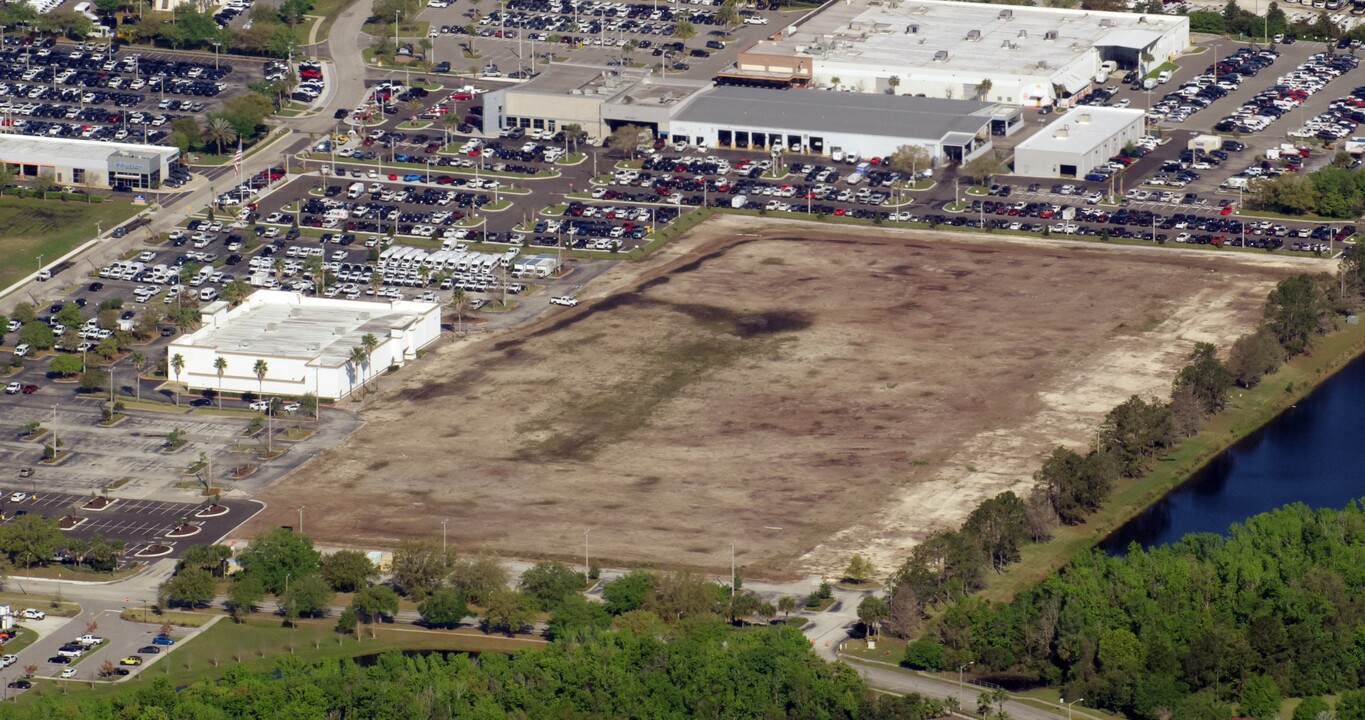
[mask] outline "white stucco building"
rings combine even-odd
[[[1102,107],[1082,106],[1063,114],[1042,130],[1019,144],[1015,150],[1015,175],[1044,178],[1082,178],[1093,169],[1105,164],[1127,144],[1137,141],[1145,131],[1143,110]]]
[[[860,92],[923,95],[933,98],[971,99],[1029,107],[1067,103],[1089,92],[1104,62],[1112,62],[1121,70],[1146,70],[1174,59],[1189,47],[1189,19],[1183,16],[1092,11],[941,0],[850,0],[832,3],[741,53],[735,65],[719,73],[721,83],[832,87]]]
[[[235,309],[220,300],[203,307],[201,329],[173,340],[167,351],[168,364],[178,354],[184,358],[184,369],[177,375],[172,368],[170,378],[194,390],[208,390],[297,397],[311,392],[326,400],[347,396],[366,379],[415,358],[419,349],[438,339],[440,332],[440,306],[434,303],[399,301],[385,303],[309,297],[293,292],[258,290]],[[367,334],[373,334],[378,342],[368,363],[352,364],[349,356]],[[268,366],[264,379],[258,379],[254,369],[259,359]],[[227,363],[221,379],[214,363],[221,356]]]

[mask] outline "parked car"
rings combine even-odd
[[[21,615],[24,619],[37,620],[45,620],[45,612],[32,608],[22,610]]]
[[[162,634],[154,637],[152,641],[154,645],[162,645],[167,646],[174,645],[175,640],[167,635]]]
[[[143,658],[136,656],[129,656],[120,660],[120,665],[131,666],[140,666],[143,662]]]

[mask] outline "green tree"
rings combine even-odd
[[[626,154],[630,158],[634,158],[637,146],[641,143],[643,129],[634,125],[623,125],[615,130],[607,139],[606,146],[613,151]]]
[[[1272,678],[1263,675],[1254,675],[1243,681],[1240,698],[1240,710],[1242,715],[1260,720],[1276,720],[1283,700],[1280,690]],[[1365,718],[1355,718],[1354,720],[1365,720]],[[1341,720],[1347,720],[1344,716]]]
[[[202,131],[202,136],[206,144],[212,145],[216,153],[222,154],[226,148],[236,142],[239,136],[238,132],[228,120],[221,116],[210,116],[206,125]]]
[[[863,625],[869,638],[874,637],[877,633],[880,623],[886,619],[889,613],[888,605],[882,597],[875,595],[868,595],[861,600],[857,611],[859,620]]]
[[[1365,690],[1350,690],[1343,693],[1336,707],[1336,714],[1337,720],[1365,720]],[[1258,720],[1268,720],[1273,715],[1252,715]],[[1244,712],[1248,712],[1246,706],[1245,698],[1243,703]],[[1278,696],[1278,687],[1276,691]]]
[[[216,577],[223,577],[227,567],[228,560],[233,557],[233,549],[227,545],[215,544],[209,545],[193,545],[185,549],[180,558],[178,565],[178,569],[193,568],[200,569],[210,573]]]
[[[986,152],[962,163],[961,169],[963,174],[978,181],[982,184],[989,184],[992,178],[1004,170],[1004,162],[997,152]]]
[[[1190,363],[1180,370],[1172,386],[1175,392],[1187,387],[1198,400],[1205,411],[1210,414],[1217,413],[1225,407],[1228,393],[1233,383],[1233,377],[1228,369],[1217,357],[1217,348],[1210,343],[1198,342],[1189,357]]]
[[[540,562],[523,572],[520,584],[520,590],[537,604],[540,610],[551,611],[569,596],[582,593],[585,587],[585,580],[582,574],[564,565],[551,562]]]
[[[854,583],[863,583],[869,581],[873,576],[875,572],[875,568],[869,560],[860,554],[854,554],[844,572],[844,579],[849,582]]]
[[[220,411],[222,408],[222,382],[227,366],[227,362],[226,358],[222,356],[218,356],[214,361],[213,366],[216,371],[218,379],[218,404]]]
[[[200,569],[191,567],[174,575],[160,586],[158,596],[162,605],[184,605],[192,608],[206,605],[214,599],[215,585],[212,575]]]
[[[1292,716],[1292,720],[1321,720],[1322,716],[1331,717],[1331,708],[1323,698],[1315,696],[1311,696],[1303,699],[1295,708]]]
[[[317,573],[319,565],[319,553],[314,549],[311,538],[282,528],[259,533],[237,556],[243,572],[259,577],[268,592],[278,595],[284,592],[286,577],[296,579]]]
[[[52,328],[45,323],[36,321],[30,321],[21,326],[18,337],[20,343],[27,344],[36,349],[49,349],[55,344],[55,337]]]
[[[1029,533],[1029,521],[1025,503],[1011,491],[1006,491],[994,497],[982,502],[969,516],[962,528],[962,534],[975,542],[985,556],[989,558],[994,569],[1019,560],[1020,547],[1027,542]]]
[[[602,595],[607,612],[613,615],[619,615],[643,608],[651,588],[654,578],[652,573],[642,570],[634,570],[603,584]]]
[[[463,596],[457,591],[451,588],[443,587],[434,591],[419,605],[418,610],[425,625],[437,628],[455,628],[463,618],[469,615],[469,609]]]
[[[288,587],[281,601],[288,617],[315,617],[325,615],[330,608],[335,595],[331,585],[318,574],[307,574],[300,577],[291,577]]]
[[[777,605],[778,610],[782,612],[785,618],[789,617],[790,613],[796,610],[797,603],[794,597],[786,595],[779,598]]]
[[[69,354],[60,354],[53,357],[50,366],[50,370],[57,375],[64,377],[68,377],[76,375],[82,372],[83,366],[80,356]]]
[[[1224,34],[1226,30],[1225,20],[1220,14],[1210,11],[1192,11],[1187,14],[1189,19],[1191,32],[1196,32],[1220,35]]]
[[[356,593],[353,597],[352,607],[360,619],[368,624],[381,621],[386,617],[392,618],[398,612],[398,597],[392,588],[386,585],[374,585],[366,588]]]
[[[81,309],[75,302],[67,302],[62,305],[56,316],[56,320],[60,323],[67,326],[79,326],[83,324],[85,319]]]
[[[1275,371],[1284,361],[1284,352],[1277,337],[1268,328],[1262,327],[1253,332],[1242,336],[1235,341],[1229,352],[1228,369],[1237,384],[1244,388],[1254,387],[1265,375]]]
[[[924,146],[907,144],[898,147],[890,159],[890,165],[893,170],[911,178],[931,168],[931,157],[928,150]]]
[[[366,585],[377,576],[378,572],[374,564],[365,553],[353,550],[342,550],[323,557],[320,566],[320,575],[337,592],[353,592]]]
[[[946,654],[942,645],[928,638],[922,638],[907,644],[901,662],[910,668],[935,672],[942,670],[947,666]]]
[[[507,589],[510,576],[507,570],[498,559],[490,557],[480,557],[455,561],[452,565],[447,580],[450,586],[471,602],[483,605],[494,591]]]
[[[18,516],[0,528],[0,552],[4,553],[15,566],[29,568],[35,565],[46,565],[54,555],[56,548],[64,543],[64,537],[58,528],[56,519],[43,517],[35,514],[28,514]]]
[[[492,592],[486,600],[483,623],[487,632],[500,631],[510,636],[520,632],[533,620],[534,612],[528,599],[520,593],[503,589]]]
[[[572,634],[605,630],[611,627],[612,617],[603,604],[586,599],[580,594],[568,596],[555,607],[548,625],[548,634],[551,639],[565,638]]]
[[[680,618],[691,618],[712,614],[716,611],[718,586],[711,581],[686,571],[657,574],[651,583],[644,609],[654,613],[667,622],[673,622]]]
[[[419,601],[441,586],[450,572],[453,561],[453,553],[443,550],[440,542],[432,540],[408,540],[400,543],[394,550],[392,566],[393,583],[396,589],[405,596],[411,597]]]
[[[1292,356],[1306,351],[1314,337],[1330,328],[1330,308],[1323,282],[1317,277],[1302,273],[1285,279],[1269,294],[1264,311],[1267,327],[1276,337],[1288,355]]]
[[[686,49],[686,42],[697,35],[697,31],[687,12],[683,11],[675,19],[672,37],[682,41],[685,52]]]
[[[259,578],[247,575],[239,575],[232,583],[228,592],[227,606],[234,620],[240,622],[244,616],[253,612],[263,599],[265,595],[265,589]]]
[[[1174,439],[1174,424],[1169,407],[1157,401],[1146,401],[1135,395],[1111,411],[1106,417],[1099,434],[1098,443],[1101,448],[1112,453],[1118,461],[1122,474],[1127,477],[1136,477],[1146,471],[1150,461],[1158,452],[1171,445]]]

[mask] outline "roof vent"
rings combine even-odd
[[[1091,113],[1084,113],[1079,115],[1077,119],[1079,123],[1085,124],[1089,124],[1092,119]]]
[[[1041,60],[1035,65],[1039,69],[1047,69],[1048,65],[1047,61]]]
[[[1026,29],[1022,29],[1018,32],[1017,37],[1021,39],[1025,39],[1028,37],[1028,33]]]
[[[1069,126],[1064,126],[1054,131],[1053,136],[1056,139],[1065,139],[1069,137]]]
[[[1044,32],[1044,40],[1049,41],[1056,40],[1058,37],[1058,30],[1049,30]]]
[[[981,38],[981,32],[977,29],[972,29],[974,30],[969,30],[966,36],[966,40],[971,41],[979,41]]]
[[[922,5],[914,8],[912,12],[916,14],[922,15],[928,13],[928,7]]]
[[[339,336],[344,336],[347,332],[347,328],[340,326],[335,326],[333,332],[334,335]]]
[[[919,25],[913,23],[906,26],[906,34],[917,34],[919,29]]]
[[[1101,18],[1099,21],[1099,27],[1114,27],[1115,23],[1113,19],[1109,18]]]
[[[948,51],[944,50],[936,51],[933,60],[935,62],[946,62],[949,56]]]
[[[1144,15],[1140,15],[1137,21],[1138,24],[1143,24],[1147,23],[1147,17]]]
[[[998,15],[998,19],[1005,20],[1012,19],[1013,15],[1013,11],[1010,9],[1002,9]]]
[[[270,333],[277,332],[279,328],[277,323],[268,323],[265,327],[265,332]]]

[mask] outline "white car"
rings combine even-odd
[[[31,347],[26,343],[22,343],[15,347],[12,354],[17,357],[23,357],[27,355]]]
[[[571,307],[578,305],[578,300],[571,296],[557,296],[550,299],[550,304]]]
[[[766,17],[758,16],[750,16],[745,19],[745,23],[751,25],[767,25],[769,21]]]
[[[68,667],[64,669],[60,675],[61,678],[73,678],[77,672],[77,668],[73,667]]]
[[[17,655],[11,654],[6,654],[0,657],[0,668],[7,667],[17,662]]]
[[[18,491],[13,493],[9,496],[9,502],[22,502],[28,499],[29,497],[28,493],[22,491]]]
[[[259,401],[254,401],[249,404],[249,408],[253,411],[264,412],[269,410],[272,401],[264,400],[257,400]]]
[[[297,402],[289,402],[282,405],[280,409],[285,412],[290,414],[298,412],[301,408],[301,404]]]
[[[76,639],[77,642],[88,647],[91,646],[98,645],[106,640],[103,637],[91,634],[87,634],[81,636]]]
[[[27,608],[22,611],[21,615],[24,619],[37,620],[41,620],[45,619],[45,612],[39,610],[34,608]]]
[[[22,385],[17,382],[11,382],[6,386],[5,391],[6,394],[18,394],[22,389]]]

